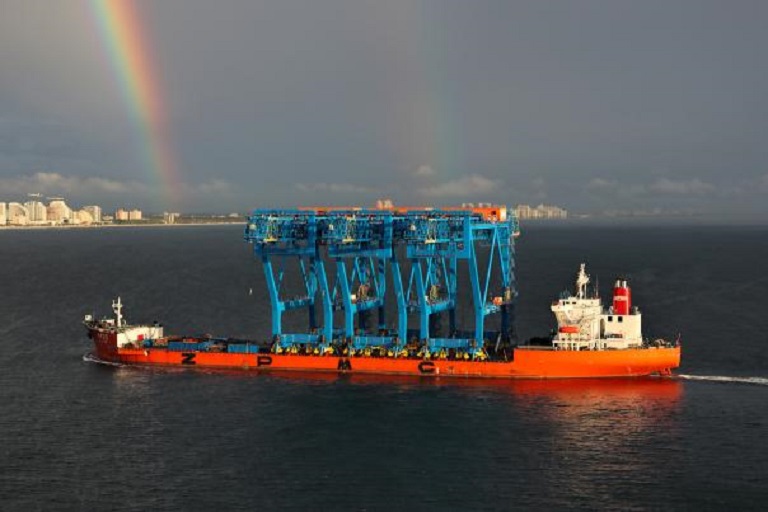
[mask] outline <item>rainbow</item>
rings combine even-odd
[[[171,142],[167,112],[164,104],[160,76],[153,61],[148,37],[142,30],[141,20],[135,2],[131,0],[90,0],[91,11],[110,64],[128,110],[138,129],[143,160],[152,182],[160,188],[160,199],[172,206],[177,205],[182,191],[175,154]]]

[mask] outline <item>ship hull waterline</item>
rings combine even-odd
[[[165,349],[108,349],[96,343],[96,356],[103,361],[128,365],[221,368],[266,371],[321,372],[472,378],[495,378],[516,379],[622,377],[638,377],[652,375],[669,375],[680,363],[680,347],[593,351],[546,350],[527,348],[515,348],[513,361],[484,361],[382,357],[256,353],[236,353],[193,351],[172,351]]]

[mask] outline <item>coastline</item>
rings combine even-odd
[[[192,227],[245,225],[245,220],[237,222],[208,222],[184,223],[170,224],[158,223],[136,224],[101,224],[79,225],[62,225],[52,226],[48,225],[36,226],[0,226],[0,234],[4,231],[13,231],[26,230],[30,231],[43,230],[64,230],[75,229],[130,228],[140,228],[149,227],[153,228],[166,227],[172,228],[179,227]]]

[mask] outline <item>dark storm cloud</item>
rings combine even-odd
[[[462,201],[553,202],[575,211],[682,211],[712,213],[723,209],[758,220],[768,218],[768,146],[763,142],[768,131],[768,71],[762,63],[768,37],[768,4],[761,2],[653,1],[638,2],[600,1],[569,2],[357,1],[210,2],[190,1],[138,2],[169,116],[172,147],[177,156],[186,199],[183,208],[227,211],[259,205],[291,205],[307,202],[368,203],[383,195],[400,202],[454,203]],[[146,207],[163,208],[151,202],[152,170],[146,168],[140,137],[117,87],[86,2],[1,1],[0,26],[0,186],[7,192],[34,183],[36,172],[91,183],[125,183],[124,193]],[[93,201],[112,201],[107,191]]]

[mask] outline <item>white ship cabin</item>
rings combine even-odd
[[[157,339],[164,337],[164,329],[162,325],[156,323],[151,325],[129,325],[125,320],[122,313],[123,305],[119,296],[112,304],[112,308],[116,318],[105,318],[96,323],[97,330],[104,330],[116,333],[116,343],[118,348],[128,348],[132,347],[139,348],[144,340]],[[90,315],[87,315],[85,321],[91,320]]]
[[[556,317],[558,328],[553,340],[553,347],[557,350],[602,350],[634,348],[642,345],[641,314],[637,308],[631,308],[631,300],[630,289],[626,280],[617,279],[614,289],[613,305],[607,309],[603,308],[596,288],[588,295],[587,285],[591,282],[585,270],[585,264],[581,264],[576,280],[576,294],[572,295],[566,292],[551,308]]]

